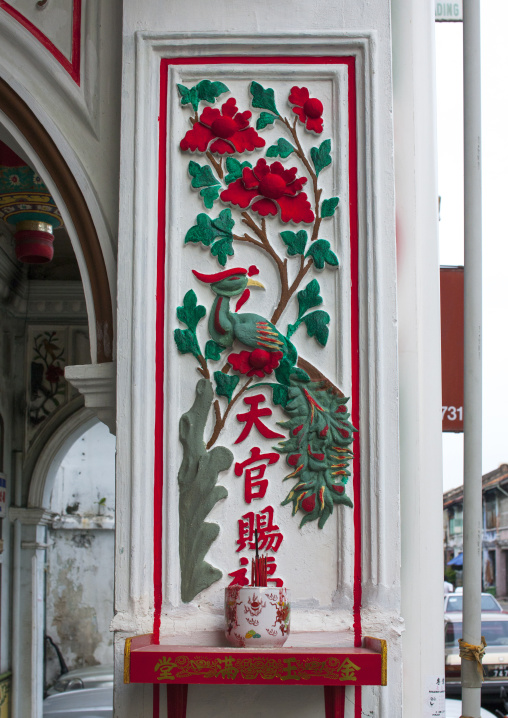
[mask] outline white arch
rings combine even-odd
[[[97,418],[91,409],[84,407],[76,411],[59,426],[46,443],[37,460],[31,477],[27,504],[29,508],[34,507],[49,509],[52,490],[55,478],[59,465],[69,449],[77,438],[87,430],[99,422]]]
[[[57,185],[36,152],[18,127],[0,110],[0,135],[5,141],[9,138],[8,144],[16,148],[16,152],[38,172],[52,196],[60,212],[74,252],[79,269],[87,308],[90,342],[92,361],[96,362],[97,348],[97,322],[91,280],[76,227],[73,222],[70,213]],[[59,135],[55,127],[53,138],[77,182],[85,200],[96,228],[105,264],[111,297],[116,297],[116,262],[111,246],[110,234],[95,195],[74,154],[69,148],[64,138]],[[113,323],[116,327],[116,303],[112,301]]]

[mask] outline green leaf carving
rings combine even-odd
[[[259,130],[263,129],[267,126],[273,124],[278,117],[268,112],[262,112],[258,118],[256,124],[256,129]]]
[[[325,346],[327,342],[329,334],[329,330],[328,325],[330,321],[330,315],[326,312],[322,310],[318,310],[304,316],[302,320],[306,326],[308,335],[315,338],[322,346]]]
[[[311,156],[316,172],[317,177],[324,168],[331,164],[332,160],[330,153],[331,149],[331,140],[327,139],[322,142],[319,148],[313,147],[310,151]]]
[[[215,177],[209,165],[205,165],[201,166],[197,163],[190,160],[188,168],[189,173],[192,177],[191,186],[196,189],[218,185],[220,184],[219,180]]]
[[[234,222],[230,209],[223,209],[216,219],[212,219],[209,215],[202,213],[197,216],[197,224],[190,228],[185,237],[185,243],[201,243],[205,246],[211,246],[211,252],[213,256],[216,256],[221,266],[225,265],[228,256],[232,256],[234,252],[232,245],[233,239],[232,230],[234,226]]]
[[[209,80],[201,80],[196,87],[199,99],[213,104],[217,98],[222,94],[229,91],[229,89],[224,83],[217,81],[213,82]]]
[[[324,301],[320,295],[320,287],[317,280],[313,279],[306,287],[306,288],[298,292],[297,295],[299,306],[299,312],[298,317],[301,318],[307,310],[313,307],[319,306]]]
[[[334,252],[330,248],[330,244],[327,240],[319,239],[311,244],[311,245],[305,256],[307,257],[311,257],[317,269],[323,269],[325,264],[325,263],[331,266],[338,266],[339,262],[337,257]]]
[[[277,143],[269,147],[266,153],[266,157],[277,157],[286,158],[293,152],[297,149],[289,142],[283,138],[278,138]]]
[[[290,378],[292,366],[288,360],[284,357],[279,364],[274,373],[278,383],[288,387],[290,386]]]
[[[253,81],[250,86],[250,90],[252,97],[252,106],[256,108],[264,109],[268,110],[278,116],[280,115],[276,108],[275,101],[274,90],[271,88],[265,88],[257,82]]]
[[[181,96],[181,105],[191,104],[193,108],[196,112],[198,111],[199,99],[197,87],[187,88],[181,84],[177,84],[177,86]]]
[[[197,224],[189,229],[185,237],[185,243],[191,242],[196,243],[201,243],[206,246],[210,246],[215,238],[220,234],[214,226],[213,221],[208,214],[201,213],[197,217]]]
[[[174,336],[175,342],[180,353],[184,354],[189,353],[193,354],[197,359],[201,354],[195,333],[188,329],[183,330],[178,328],[174,330]]]
[[[220,212],[219,216],[216,220],[212,221],[212,225],[216,228],[219,233],[225,236],[231,235],[232,230],[234,226],[234,221],[232,218],[230,209],[225,209]]]
[[[206,310],[204,306],[197,304],[197,298],[195,292],[191,289],[184,295],[183,306],[177,307],[177,316],[180,321],[188,326],[191,331],[195,332],[198,323],[206,314]]]
[[[285,408],[289,399],[289,392],[288,387],[280,384],[271,384],[272,388],[272,396],[274,405],[279,405]]]
[[[200,195],[203,199],[204,204],[207,209],[212,209],[215,200],[218,199],[220,191],[220,187],[216,186],[211,187],[206,187],[200,190]]]
[[[229,91],[229,88],[221,82],[213,82],[209,80],[202,80],[195,87],[189,88],[177,83],[177,87],[181,96],[181,105],[191,104],[195,112],[198,112],[199,101],[206,101],[210,103],[215,102],[216,98],[225,92]]]
[[[288,230],[280,233],[280,235],[287,247],[287,254],[290,256],[294,256],[298,254],[302,255],[304,252],[308,237],[306,230],[300,230],[296,233],[292,231]]]
[[[219,525],[204,520],[218,501],[225,499],[229,494],[223,486],[216,485],[220,472],[228,470],[233,462],[233,453],[228,449],[218,445],[209,452],[205,447],[204,433],[214,396],[211,382],[203,378],[196,384],[196,398],[191,408],[181,417],[179,425],[179,437],[183,448],[182,459],[178,474],[179,496],[179,545],[181,580],[181,595],[184,602],[188,603],[198,594],[222,577],[222,572],[204,560],[206,555],[219,533]]]
[[[226,166],[228,173],[225,177],[225,181],[228,185],[232,182],[242,177],[242,170],[246,167],[252,168],[252,164],[247,161],[241,163],[236,159],[232,157],[228,157],[226,161]]]
[[[216,257],[218,261],[221,266],[225,266],[228,256],[234,256],[234,250],[232,244],[233,240],[231,235],[220,239],[215,242],[214,243],[211,248],[211,254]]]
[[[221,396],[225,396],[230,403],[234,391],[239,381],[240,377],[237,375],[229,375],[219,371],[214,372],[214,377],[216,384],[216,393]]]
[[[339,197],[333,197],[323,201],[321,211],[321,218],[325,218],[333,216],[334,213],[339,203]]]
[[[225,349],[223,347],[213,340],[208,340],[205,346],[205,359],[210,359],[216,361],[220,360],[221,356],[221,352]]]
[[[310,381],[308,374],[303,370],[291,364],[291,363],[287,358],[283,358],[274,373],[277,380],[280,384],[289,387],[293,379],[300,381],[306,382]]]

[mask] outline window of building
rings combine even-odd
[[[462,508],[463,507],[454,509],[450,517],[449,522],[449,530],[450,534],[459,534],[463,532],[463,513]]]
[[[496,529],[497,525],[497,520],[496,499],[494,494],[487,494],[485,498],[485,529],[490,530]]]

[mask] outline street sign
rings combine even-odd
[[[463,432],[463,426],[464,368],[464,267],[441,267],[440,274],[441,298],[441,348],[442,380],[442,432]]]
[[[435,5],[435,20],[438,22],[461,22],[463,19],[463,11],[462,0],[453,0],[451,3],[444,0],[436,0]]]

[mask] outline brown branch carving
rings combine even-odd
[[[317,239],[321,222],[320,211],[320,200],[322,192],[322,189],[318,188],[318,179],[316,174],[309,162],[301,145],[296,129],[297,120],[296,117],[292,126],[287,118],[282,118],[282,120],[290,132],[296,147],[296,153],[297,155],[304,165],[311,178],[313,184],[314,200],[314,206],[315,220],[311,240],[312,241]]]

